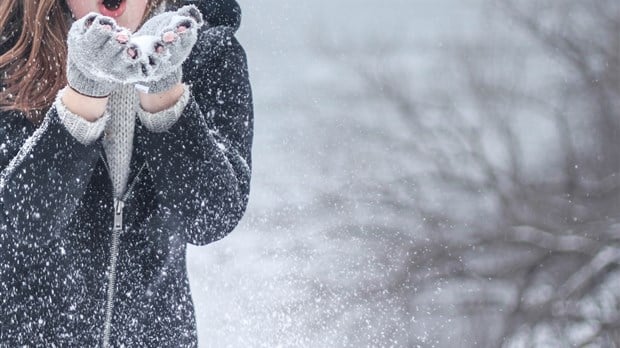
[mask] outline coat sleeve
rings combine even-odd
[[[251,150],[253,134],[253,115],[252,96],[245,51],[234,36],[234,31],[231,27],[222,26],[202,31],[197,44],[183,66],[184,81],[190,84],[189,99],[177,121],[164,132],[151,132],[138,122],[138,146],[143,150],[154,180],[156,196],[162,216],[168,216],[172,224],[178,224],[186,242],[197,245],[205,245],[220,239],[232,231],[242,217],[248,202],[251,172]]]
[[[18,112],[4,112],[0,114],[0,171],[0,191],[1,225],[22,242],[45,245],[56,237],[61,238],[61,234],[68,223],[84,193],[89,182],[99,155],[101,146],[99,141],[86,145],[79,142],[67,129],[58,117],[56,107],[52,106],[47,113],[42,124],[37,129]]]

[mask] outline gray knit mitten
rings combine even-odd
[[[202,15],[195,5],[186,5],[176,11],[164,12],[149,19],[131,38],[131,44],[137,46],[140,51],[139,59],[143,64],[143,77],[137,85],[138,89],[148,93],[159,93],[170,89],[182,79],[182,64],[189,55],[198,38],[198,30],[204,23]]]
[[[96,97],[107,96],[130,76],[138,76],[141,72],[141,65],[137,58],[136,51],[129,42],[130,34],[128,30],[117,25],[113,18],[104,16],[93,12],[74,22],[69,30],[67,42],[68,47],[67,76],[69,86],[81,94]]]

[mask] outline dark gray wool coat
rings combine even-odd
[[[204,245],[223,238],[235,227],[245,211],[249,194],[253,124],[253,109],[245,51],[234,36],[240,21],[240,8],[234,0],[203,0],[183,2],[197,4],[207,22],[191,55],[184,64],[184,81],[191,86],[191,97],[179,120],[165,133],[150,132],[137,120],[136,125],[128,192],[123,211],[124,229],[120,235],[110,340],[111,347],[196,347],[197,343],[195,316],[186,269],[186,243]],[[82,145],[66,130],[52,106],[41,126],[36,128],[17,112],[0,112],[0,315],[0,347],[100,347],[104,327],[111,238],[114,219],[112,185],[105,166],[101,137],[91,145]]]

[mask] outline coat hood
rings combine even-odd
[[[240,25],[241,19],[241,9],[236,0],[181,0],[181,6],[193,4],[201,11],[205,21],[209,27],[224,26],[230,27],[235,31],[237,31]]]

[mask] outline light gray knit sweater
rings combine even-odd
[[[114,197],[119,198],[125,193],[129,174],[136,118],[150,131],[157,132],[165,132],[178,120],[189,99],[189,88],[184,84],[184,93],[178,102],[168,109],[155,113],[149,113],[141,108],[137,92],[132,85],[124,85],[110,95],[105,113],[102,117],[95,121],[88,121],[80,116],[75,114],[66,108],[61,99],[64,89],[59,92],[54,103],[60,119],[69,132],[82,144],[89,145],[95,141],[104,133],[102,142],[109,167],[114,190]]]

